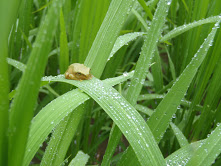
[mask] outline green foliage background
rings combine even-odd
[[[151,0],[147,1],[139,0],[58,0],[51,1],[31,0],[1,0],[0,5],[0,139],[0,165],[18,166],[35,165],[47,166],[66,165],[133,165],[175,165],[220,165],[221,141],[221,106],[220,102],[221,96],[221,64],[221,33],[219,28],[221,19],[221,0]],[[71,63],[82,63],[91,69],[91,73],[94,77],[90,80],[78,81],[65,79],[63,74]]]

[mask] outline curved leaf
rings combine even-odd
[[[86,165],[87,162],[89,158],[89,156],[81,151],[79,151],[73,160],[70,162],[69,166],[82,166]]]
[[[45,78],[44,77],[44,81],[56,81],[65,82],[76,86],[91,96],[106,112],[114,121],[128,140],[134,150],[141,165],[148,165],[146,164],[155,165],[165,165],[163,157],[154,139],[152,134],[149,129],[146,123],[137,111],[113,88],[95,78],[85,81],[77,81],[64,79],[64,76]]]
[[[118,37],[109,56],[108,60],[110,60],[110,59],[119,49],[125,45],[126,45],[130,42],[134,40],[138,37],[140,37],[146,34],[147,33],[141,32],[136,32],[132,33],[128,33],[124,35]]]
[[[92,69],[91,71],[95,76],[99,78],[102,73],[110,53],[112,48],[123,25],[126,20],[129,13],[135,1],[133,0],[112,0],[106,15],[101,26],[93,43],[90,50],[88,55],[84,63],[84,64]]]
[[[73,90],[57,98],[50,103],[45,107],[33,118],[32,123],[30,130],[25,156],[23,164],[24,166],[28,165],[41,145],[52,130],[57,124],[73,110],[78,106],[85,101],[89,99],[90,98],[79,90]],[[132,76],[133,72],[129,73],[129,74],[110,79],[109,79],[102,81],[113,86],[114,85],[123,81],[124,81]],[[63,79],[64,75],[58,75],[60,76],[52,77],[46,77],[42,78],[43,81],[48,83],[49,82],[53,79],[57,79],[62,78],[62,80],[66,80],[67,79]]]
[[[150,118],[148,122],[148,124],[153,132],[154,135],[158,143],[160,141],[163,135],[166,130],[173,115],[176,111],[178,106],[180,105],[181,101],[184,97],[187,90],[198,69],[205,57],[209,48],[210,47],[215,35],[219,24],[217,22],[214,28],[213,28],[211,32],[205,40],[195,55],[192,60],[183,72],[178,78],[170,90],[157,107],[156,109]]]
[[[50,50],[53,41],[53,37],[56,31],[58,20],[58,15],[57,11],[62,6],[63,0],[56,0],[52,2],[52,3],[45,18],[42,22],[36,39],[28,61],[26,70],[23,74],[18,86],[16,94],[11,106],[9,118],[9,146],[8,151],[9,157],[8,164],[9,166],[20,165],[22,164],[25,153],[26,146],[29,132],[29,127],[32,119],[40,85],[40,81],[44,71],[47,61],[47,56]]]
[[[219,155],[221,152],[221,125],[220,125],[216,127],[216,128],[205,141],[206,142],[203,142],[202,146],[199,147],[191,158],[188,162],[186,166],[193,166],[191,165],[198,166],[208,166],[212,165],[212,164]]]
[[[89,99],[89,97],[85,94],[80,91],[80,90],[76,89],[69,92],[57,98],[50,103],[40,111],[36,117],[32,120],[32,124],[31,126],[28,140],[26,150],[23,166],[29,165],[30,162],[39,148],[47,137],[48,135],[56,125],[74,109],[85,101]]]
[[[205,140],[201,141],[200,141],[192,143],[181,148],[170,155],[165,159],[167,164],[167,165],[172,166],[177,166],[177,165],[181,166],[185,166],[189,160],[198,148],[203,144]]]
[[[174,29],[165,35],[159,40],[162,42],[163,42],[170,39],[175,37],[195,27],[205,24],[210,23],[214,23],[220,20],[221,20],[221,16],[212,16],[214,17],[210,17],[202,20],[196,21],[192,23],[180,26]]]

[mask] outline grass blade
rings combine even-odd
[[[178,141],[180,145],[180,147],[183,147],[189,144],[187,139],[186,138],[180,130],[175,124],[171,123],[170,124],[170,125],[174,133],[175,134]]]
[[[41,145],[52,130],[58,123],[74,109],[78,106],[84,102],[89,99],[89,97],[83,93],[82,93],[78,90],[73,90],[59,97],[54,100],[40,111],[37,115],[32,121],[32,124],[30,130],[28,141],[23,164],[24,166],[28,165]],[[133,75],[129,75],[127,76],[121,76],[111,79],[104,80],[104,83],[106,83],[112,86],[126,80]],[[47,83],[58,77],[44,77],[42,80]],[[66,79],[62,79],[62,81],[65,80],[66,82]],[[63,75],[59,77],[63,78]]]
[[[109,141],[108,146],[113,148],[107,148],[105,152],[105,156],[104,154],[101,166],[106,166],[110,165],[111,161],[111,157],[112,157],[114,150],[115,152],[115,146],[116,148],[118,144],[121,137],[121,135],[117,134],[121,131],[120,130],[117,126],[116,130],[115,127],[112,127],[112,129],[109,136],[109,140],[113,140],[112,139],[116,141]]]
[[[161,60],[158,50],[156,49],[153,60],[153,65],[151,66],[152,76],[153,74],[154,83],[155,91],[158,92],[163,88],[163,75],[161,65]]]
[[[196,21],[192,23],[187,24],[176,28],[165,35],[159,40],[162,42],[163,42],[173,38],[193,28],[201,25],[210,23],[214,23],[220,20],[221,20],[221,16],[212,16],[214,17],[210,17],[202,20]]]
[[[60,36],[60,52],[59,61],[60,69],[60,73],[64,73],[68,67],[69,65],[69,52],[67,38],[65,24],[63,13],[61,8],[60,10],[60,31],[61,29]]]
[[[157,9],[148,32],[142,48],[141,54],[137,63],[133,79],[132,79],[130,88],[129,88],[127,96],[128,96],[128,101],[132,101],[130,102],[133,106],[135,102],[136,103],[137,98],[140,92],[142,87],[151,62],[152,57],[154,52],[163,27],[167,13],[168,9],[169,9],[170,1],[165,1],[161,0],[158,5]]]
[[[7,132],[8,130],[8,117],[9,111],[8,113],[9,105],[9,101],[8,96],[10,84],[9,83],[8,67],[6,59],[8,56],[8,39],[11,28],[15,21],[21,0],[8,2],[8,1],[3,0],[1,1],[0,2],[0,24],[1,22],[0,31],[0,51],[1,49],[0,58],[0,148],[0,165],[8,165],[8,148]]]
[[[100,77],[102,73],[110,53],[113,46],[122,27],[133,5],[134,1],[132,0],[112,0],[110,6],[102,24],[99,30],[91,48],[87,57],[84,63],[84,64],[92,69],[92,74],[98,78]]]
[[[10,123],[9,142],[9,166],[20,165],[22,164],[23,159],[25,151],[26,144],[28,136],[29,127],[31,120],[33,116],[33,112],[37,97],[38,93],[38,90],[40,86],[40,80],[43,74],[44,70],[47,60],[47,54],[49,53],[53,38],[52,38],[55,33],[58,21],[55,16],[58,15],[56,11],[60,9],[62,1],[53,1],[52,5],[48,13],[44,22],[41,26],[36,40],[28,62],[27,67],[18,86],[16,96],[13,102],[10,112],[10,118],[9,125]]]
[[[143,35],[147,33],[141,32],[135,32],[133,33],[129,33],[118,37],[109,56],[108,60],[110,60],[113,55],[121,48],[125,45],[126,45],[130,42],[134,40],[139,37],[143,36]]]
[[[25,71],[26,67],[27,66],[22,63],[16,60],[9,58],[7,58],[8,65],[9,64],[13,66],[19,70],[23,72]]]
[[[89,156],[81,151],[79,151],[73,160],[70,162],[69,166],[82,166],[86,165],[87,162],[89,158]]]
[[[221,152],[221,125],[219,125],[205,141],[202,146],[199,147],[189,161],[186,165],[187,166],[193,166],[191,165],[198,166],[208,166],[212,165],[212,164]]]
[[[171,121],[170,125],[179,143],[181,147],[183,147],[189,144],[187,139],[186,138],[183,134],[181,130],[173,123]],[[141,105],[136,105],[135,108],[139,111],[143,113],[149,115],[147,116],[151,116],[153,113],[154,112],[150,109]]]
[[[186,166],[186,165],[189,160],[200,146],[206,141],[204,140],[196,142],[195,142],[185,146],[176,151],[170,155],[165,159],[167,164],[167,165],[172,166],[178,166],[176,165],[182,166]]]
[[[163,157],[157,145],[154,140],[150,131],[146,123],[136,110],[114,89],[102,82],[95,78],[89,81],[76,81],[59,78],[59,79],[54,78],[49,81],[60,81],[75,85],[91,96],[108,114],[111,117],[121,130],[132,146],[134,150],[141,165],[151,164],[152,165],[165,165]]]
[[[24,160],[23,165],[24,166],[28,165],[41,145],[55,126],[66,116],[74,109],[85,101],[89,99],[89,97],[78,90],[73,90],[59,97],[54,100],[40,111],[36,117],[32,120],[32,124],[30,130],[27,146]]]
[[[148,73],[149,66],[152,60],[153,54],[155,50],[156,46],[162,30],[162,28],[165,22],[165,20],[171,1],[167,1],[161,0],[159,3],[153,19],[149,30],[146,37],[143,45],[141,49],[141,54],[138,60],[134,75],[132,79],[131,84],[128,90],[126,98],[128,102],[132,105],[135,105],[136,102],[141,90],[146,77],[147,71]],[[131,149],[130,148],[129,152],[133,150]],[[121,132],[117,134],[121,135]],[[123,154],[127,156],[127,153]],[[130,158],[126,157],[124,157],[128,159]],[[119,139],[119,136],[115,136],[118,137]],[[115,141],[114,138],[113,141]]]
[[[138,1],[145,11],[148,16],[152,21],[153,17],[153,16],[150,9],[149,8],[146,4],[147,3],[143,0],[138,0]]]
[[[136,10],[132,9],[132,13],[135,15],[142,25],[143,26],[145,31],[147,32],[149,28],[148,25],[142,17]]]
[[[148,121],[148,124],[152,131],[158,143],[160,141],[163,135],[166,130],[173,115],[175,113],[189,86],[198,69],[205,57],[209,48],[210,47],[216,33],[219,24],[216,23],[215,27],[214,27],[209,35],[195,55],[191,62],[190,63],[176,81],[170,90],[164,98],[157,107],[155,111]]]
[[[1,68],[0,73],[0,148],[0,165],[7,165],[7,158],[8,158],[7,154],[8,136],[7,138],[8,122],[8,118],[9,100],[8,96],[9,90],[9,84],[8,67],[6,59],[7,57],[7,44],[6,46],[7,41],[6,39],[4,43],[0,41],[0,48],[2,51],[2,53],[0,57],[0,64]]]
[[[48,146],[47,147],[42,160],[41,162],[41,166],[59,166],[62,164],[68,149],[76,131],[83,116],[85,112],[83,107],[82,106],[84,105],[81,105],[73,111],[60,122],[53,133]]]

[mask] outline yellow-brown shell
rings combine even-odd
[[[88,80],[92,78],[92,75],[90,73],[90,68],[89,68],[82,64],[78,63],[74,63],[70,65],[65,73],[65,75],[64,73],[66,79],[79,80]]]

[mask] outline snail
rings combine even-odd
[[[82,64],[78,63],[74,63],[70,65],[65,73],[65,75],[64,73],[66,79],[78,80],[82,81],[80,80],[88,80],[92,78],[92,75],[90,73],[90,68],[89,68]]]

